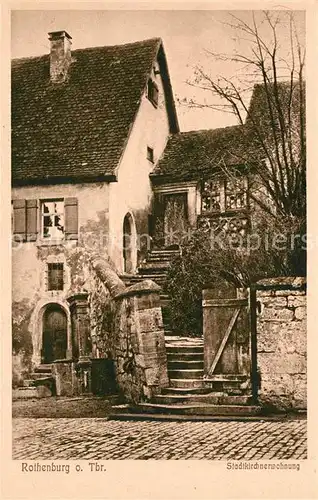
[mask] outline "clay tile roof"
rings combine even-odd
[[[222,166],[237,165],[243,165],[246,151],[245,144],[247,139],[244,127],[239,125],[216,129],[193,131],[176,134],[170,136],[165,150],[152,176],[154,182],[160,182],[160,178],[164,179],[168,176],[170,181],[178,182],[182,181],[199,180],[211,174],[215,171],[219,171]]]
[[[155,170],[151,176],[154,183],[167,182],[175,182],[195,180],[199,181],[218,172],[226,166],[240,166],[244,165],[251,168],[264,157],[264,151],[260,143],[257,130],[261,131],[262,137],[268,141],[272,140],[269,111],[264,85],[260,84],[254,86],[248,114],[245,124],[208,130],[203,130],[181,133],[170,136],[167,146]],[[278,86],[279,98],[284,114],[288,111],[289,101],[292,95],[291,117],[294,123],[298,123],[300,116],[299,110],[300,102],[300,88],[298,82],[294,82],[291,96],[291,87],[289,82],[281,82]],[[254,128],[252,118],[258,125],[258,129]],[[303,112],[306,106],[303,102]]]
[[[114,175],[122,154],[155,58],[159,51],[163,51],[160,38],[156,38],[124,45],[82,49],[72,51],[73,60],[69,72],[69,79],[66,83],[52,84],[49,77],[49,55],[38,57],[13,60],[12,67],[12,183],[67,178],[71,180]],[[168,85],[171,94],[170,80],[168,76]],[[172,93],[169,100],[173,102]]]

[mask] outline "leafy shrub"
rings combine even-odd
[[[247,287],[252,283],[262,278],[282,276],[302,276],[306,275],[305,221],[291,217],[287,218],[268,218],[264,214],[258,221],[247,238],[241,238],[237,246],[237,240],[227,233],[220,233],[217,239],[202,229],[195,230],[187,241],[180,245],[180,254],[172,263],[167,275],[166,292],[171,296],[170,313],[171,327],[182,334],[196,336],[202,334],[202,289],[210,287],[216,287],[225,282],[233,284],[238,287]]]

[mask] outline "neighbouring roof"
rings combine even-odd
[[[73,60],[69,72],[69,80],[65,83],[51,84],[49,74],[49,55],[12,60],[12,183],[20,183],[50,181],[105,178],[113,176],[122,155],[155,59],[157,55],[161,69],[165,91],[171,133],[178,131],[178,125],[166,62],[161,40],[156,38],[148,40],[117,46],[89,48],[71,51]]]
[[[245,124],[221,128],[180,133],[170,136],[165,150],[156,168],[151,176],[154,183],[169,183],[185,181],[200,180],[221,172],[225,167],[246,166],[250,169],[256,163],[262,160],[265,154],[261,144],[261,140],[267,143],[272,141],[271,120],[269,109],[268,98],[271,102],[276,120],[277,116],[275,101],[277,97],[274,93],[273,87],[269,87],[269,97],[265,90],[264,84],[256,84],[254,88]],[[292,88],[289,82],[279,82],[277,89],[279,102],[286,121],[290,118],[291,123],[298,126],[300,115],[300,87],[298,82],[294,82]],[[305,113],[304,92],[301,110]],[[252,123],[257,123],[256,129]]]
[[[244,158],[246,158],[246,147],[248,143],[248,139],[244,126],[239,125],[216,129],[193,131],[175,134],[170,136],[165,150],[156,168],[151,176],[154,182],[164,181],[166,178],[170,182],[179,182],[184,181],[199,180],[220,170],[226,166],[239,166],[244,164]]]
[[[278,119],[278,104],[286,123],[288,123],[289,113],[291,113],[291,121],[298,121],[301,115],[300,110],[302,110],[304,120],[305,118],[305,82],[300,86],[300,81],[296,80],[292,84],[288,81],[279,81],[276,86],[272,83],[265,88],[264,83],[254,85],[253,91],[246,120],[246,126],[253,126],[253,121],[257,121],[258,125],[268,127],[271,121],[270,107],[275,119]]]

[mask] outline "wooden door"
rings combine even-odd
[[[50,363],[58,359],[66,359],[67,341],[67,318],[63,309],[58,304],[54,304],[47,307],[43,317],[43,337],[42,360],[43,363]]]
[[[187,193],[176,193],[172,194],[164,195],[164,231],[165,247],[177,247],[182,240],[182,239],[186,237],[188,228],[188,216]]]
[[[204,343],[204,362],[205,376],[208,378],[220,374],[224,375],[231,374],[244,375],[248,376],[250,372],[251,361],[250,360],[250,328],[248,306],[248,300],[244,292],[238,292],[235,288],[231,289],[229,288],[225,290],[208,289],[203,291],[203,321]]]

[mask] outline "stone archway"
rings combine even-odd
[[[128,213],[124,216],[123,227],[123,250],[124,272],[127,273],[133,273],[136,268],[137,255],[136,240],[136,229],[134,220],[132,214]]]
[[[51,303],[46,306],[42,318],[42,342],[41,359],[42,363],[47,364],[59,359],[64,359],[67,357],[68,339],[67,316],[63,308],[59,304]]]

